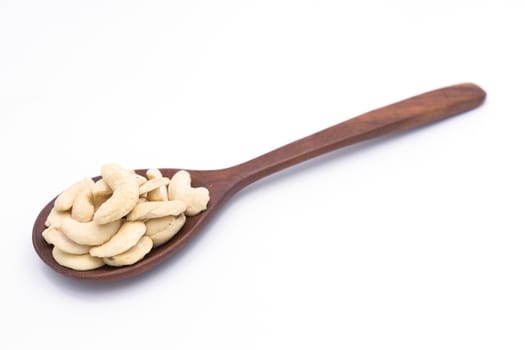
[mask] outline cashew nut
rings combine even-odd
[[[193,216],[205,210],[210,197],[209,196],[209,190],[203,187],[193,188],[191,186],[191,179],[190,174],[186,171],[182,170],[174,174],[168,187],[168,195],[170,200],[181,200],[186,203],[187,207],[184,213],[188,216]]]
[[[110,240],[99,246],[91,248],[89,252],[92,256],[101,257],[111,257],[122,253],[134,246],[146,231],[146,226],[143,222],[137,221],[135,222],[125,222],[120,228],[116,234],[112,236]]]
[[[72,185],[60,194],[56,199],[54,205],[55,209],[59,211],[65,211],[70,210],[73,205],[74,200],[83,189],[92,185],[93,181],[89,178],[84,178],[84,179]]]
[[[133,174],[116,164],[107,164],[102,167],[102,176],[105,182],[110,186],[113,191],[112,195],[106,202],[105,201],[95,213],[94,217],[94,221],[99,224],[105,224],[119,219],[123,217],[131,211],[137,202],[139,197],[139,187]]]
[[[47,228],[42,234],[47,243],[51,244],[58,248],[62,251],[70,254],[74,254],[78,255],[82,254],[86,254],[89,252],[90,246],[78,244],[71,240],[59,230],[53,227],[51,228]]]
[[[146,220],[161,217],[172,215],[175,216],[182,214],[185,210],[186,206],[184,202],[177,200],[171,201],[145,202],[137,204],[133,210],[128,214],[127,219],[131,221],[142,220]]]
[[[110,186],[102,179],[98,179],[92,187],[92,191],[93,197],[104,197],[108,196],[112,194],[112,190]]]
[[[79,244],[86,245],[99,245],[104,243],[110,239],[119,229],[121,225],[121,220],[114,221],[106,224],[100,225],[93,221],[85,223],[79,222],[71,218],[65,217],[60,227],[61,231],[70,239]]]
[[[73,203],[71,216],[74,219],[81,222],[87,222],[92,220],[94,212],[94,205],[92,191],[92,187],[94,183],[90,178],[91,185],[85,188],[78,194]]]
[[[163,217],[149,220],[145,223],[146,227],[146,234],[152,239],[153,243],[153,248],[163,244],[172,238],[183,226],[186,220],[184,213],[176,217],[172,216]]]
[[[103,179],[99,179],[99,180],[95,182],[94,186],[92,188],[93,198],[95,209],[99,208],[101,204],[108,200],[111,196],[113,192],[111,188]],[[140,175],[134,173],[134,172],[130,171],[130,173],[134,175],[138,185],[139,185],[139,189],[147,180],[147,179]]]
[[[115,266],[122,266],[131,265],[143,259],[146,254],[150,252],[153,246],[153,243],[150,237],[144,235],[137,243],[137,244],[125,252],[115,256],[104,258],[103,257],[103,261],[108,265]]]
[[[95,212],[99,209],[101,205],[107,201],[111,196],[111,194],[109,195],[103,196],[99,196],[93,197],[93,201],[94,209]]]
[[[139,194],[142,194],[157,190],[158,189],[163,186],[169,185],[168,184],[170,180],[168,178],[162,177],[161,178],[151,179],[147,181],[142,185],[139,188]],[[148,198],[149,200],[149,195]]]
[[[104,261],[100,258],[94,257],[88,254],[79,255],[71,254],[65,252],[56,247],[53,247],[52,254],[56,262],[61,265],[72,269],[77,270],[83,271],[88,270],[95,269],[104,265]]]
[[[155,189],[149,192],[147,196],[148,200],[153,201],[167,201],[168,199],[167,184],[161,186],[157,189]],[[152,169],[148,169],[146,175],[148,179],[152,180],[156,179],[163,178],[163,176],[159,169],[153,168]]]
[[[67,212],[63,212],[57,211],[54,207],[50,212],[46,220],[45,225],[47,227],[60,227],[64,218],[69,217],[71,215]]]
[[[110,195],[112,194],[112,190],[110,186],[102,179],[99,179],[99,180],[95,182],[95,186],[92,188],[92,191],[94,196],[101,196]],[[147,180],[146,178],[133,172],[130,172],[130,174],[134,175],[135,178],[139,187],[143,185]]]
[[[94,207],[95,211],[106,201],[110,198],[112,194],[112,190],[111,189],[103,179],[98,179],[92,187],[92,194]]]
[[[143,185],[146,181],[147,183],[147,178],[145,178],[145,177],[135,173],[134,171],[133,173],[134,175],[136,180],[139,187]]]

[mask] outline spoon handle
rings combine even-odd
[[[486,93],[477,85],[467,83],[450,86],[424,93],[366,113],[333,126],[303,138],[233,167],[240,176],[240,180],[237,184],[240,189],[261,178],[293,165],[320,155],[358,142],[424,125],[436,121],[476,108],[483,103]]]

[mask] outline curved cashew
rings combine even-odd
[[[62,251],[66,253],[78,255],[82,254],[86,254],[89,252],[90,246],[78,244],[71,240],[59,230],[55,228],[47,228],[42,234],[46,242],[53,245]]]
[[[105,182],[112,188],[113,192],[112,196],[105,202],[104,202],[95,213],[94,217],[94,221],[99,224],[105,224],[119,219],[123,217],[131,211],[137,202],[139,197],[139,187],[134,175],[129,172],[118,165],[114,164],[107,164],[102,167],[102,176]]]
[[[54,204],[57,211],[66,211],[70,209],[73,205],[75,199],[81,191],[87,187],[91,186],[94,182],[89,178],[84,178],[84,179],[72,185],[60,194],[56,199]]]
[[[147,196],[150,201],[168,201],[167,183],[164,185],[160,186],[160,187],[149,192]],[[163,178],[163,176],[159,169],[153,168],[152,169],[148,169],[146,175],[148,179],[152,180],[156,179]],[[169,178],[168,181],[169,183]]]
[[[57,211],[54,207],[50,212],[46,220],[45,225],[45,226],[50,227],[60,227],[64,218],[69,217],[71,215],[67,212],[63,212]]]
[[[98,179],[92,187],[92,194],[94,207],[95,211],[106,201],[110,198],[112,194],[112,190],[111,189],[103,179]]]
[[[135,222],[125,222],[120,228],[116,234],[112,236],[110,240],[99,246],[91,248],[89,252],[92,256],[101,257],[111,257],[122,253],[134,246],[144,234],[146,231],[146,225],[142,222],[139,221]]]
[[[58,247],[53,247],[52,254],[56,262],[61,265],[75,270],[80,270],[82,271],[95,269],[104,265],[104,261],[100,258],[94,257],[88,254],[79,255],[71,254],[61,251]]]
[[[94,204],[92,192],[91,188],[95,184],[91,179],[91,186],[85,188],[78,194],[73,203],[71,215],[73,219],[82,222],[87,222],[92,220],[94,212]]]
[[[153,248],[163,244],[169,240],[181,229],[187,219],[183,213],[177,217],[171,216],[163,217],[149,220],[145,223],[146,227],[146,234],[152,239],[153,243]]]
[[[157,168],[149,168],[146,173],[146,177],[151,180],[152,179],[160,178],[163,177],[163,176],[159,169]]]
[[[125,252],[118,255],[106,258],[103,258],[103,260],[107,265],[116,266],[122,266],[131,265],[143,259],[146,254],[150,252],[153,246],[153,243],[150,237],[144,235],[138,242],[137,244]]]
[[[147,178],[145,178],[145,177],[135,173],[134,171],[133,173],[134,175],[136,180],[139,187],[143,185],[146,181],[147,183]]]
[[[93,195],[96,197],[97,196],[107,196],[112,194],[112,190],[110,186],[102,179],[100,179],[95,182],[95,184],[92,188]],[[134,175],[135,178],[139,187],[143,185],[147,180],[146,178],[133,172],[130,172],[130,174]]]
[[[191,179],[190,174],[186,171],[182,170],[174,174],[168,187],[168,195],[170,200],[181,200],[186,203],[187,207],[185,214],[189,216],[193,216],[206,209],[209,198],[209,190],[203,187],[193,188],[191,186]]]
[[[96,210],[106,201],[110,198],[113,192],[111,188],[103,179],[99,179],[92,188],[93,199],[94,203],[95,209]],[[134,175],[136,180],[139,187],[145,183],[147,179],[140,175],[133,173],[135,172],[129,172]]]
[[[111,196],[112,195],[105,195],[107,196],[102,196],[94,197],[93,200],[94,210],[95,212],[99,209],[101,205],[107,201]]]
[[[142,185],[139,188],[139,194],[141,194],[148,193],[160,188],[160,187],[168,185],[169,181],[170,181],[168,178],[162,177],[161,178],[151,179],[147,181]],[[149,196],[148,194],[148,198],[149,200]]]
[[[92,193],[94,197],[103,197],[108,196],[112,194],[112,190],[110,186],[102,179],[98,179],[92,187]]]
[[[133,210],[128,214],[127,218],[129,221],[142,220],[146,220],[161,217],[172,215],[177,216],[184,212],[186,206],[184,202],[177,200],[169,201],[145,202],[137,204]]]
[[[85,223],[79,222],[71,218],[65,217],[60,227],[62,232],[70,239],[78,244],[87,245],[99,245],[104,243],[110,239],[119,229],[121,225],[121,219],[107,224],[100,225],[93,221]]]

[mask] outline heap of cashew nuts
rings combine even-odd
[[[146,178],[115,164],[107,164],[102,167],[102,179],[95,182],[88,177],[72,185],[57,197],[45,224],[48,228],[43,231],[43,238],[50,244],[54,245],[52,255],[58,264],[76,270],[89,270],[98,268],[104,265],[119,266],[131,265],[139,261],[154,248],[170,240],[183,226],[187,216],[196,215],[206,209],[209,198],[209,191],[205,187],[192,188],[190,174],[183,170],[177,172],[171,179],[164,177],[158,169],[148,169]]]

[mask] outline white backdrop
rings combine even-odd
[[[3,194],[0,315],[2,348],[106,349],[166,347],[181,349],[523,349],[525,345],[525,294],[524,153],[525,9],[518,1],[361,1],[13,1],[0,1],[0,111]],[[36,215],[48,200],[77,179],[97,173],[104,162],[117,162],[129,168],[178,167],[193,169],[219,168],[239,163],[296,139],[369,110],[431,89],[462,82],[476,82],[488,92],[487,102],[477,110],[410,133],[341,150],[260,181],[237,195],[189,247],[155,271],[133,280],[109,284],[94,284],[65,279],[45,266],[33,251],[30,232]]]

